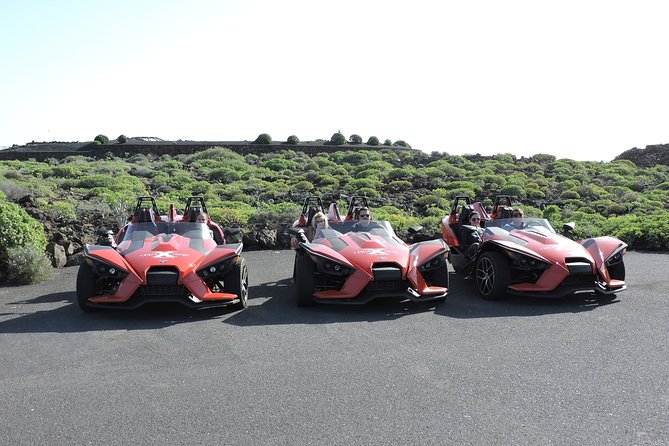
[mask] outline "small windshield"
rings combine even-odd
[[[146,223],[139,223],[129,224],[122,240],[143,240],[161,234],[170,234],[179,235],[193,239],[212,239],[212,233],[208,226],[204,223],[185,222],[169,223],[163,222],[153,223],[150,222]]]
[[[547,232],[555,234],[555,231],[547,220],[542,218],[510,218],[508,219],[495,219],[486,221],[485,226],[488,227],[498,227],[508,231],[519,230],[533,230],[539,232]]]
[[[378,221],[374,220],[370,221],[362,220],[346,220],[346,221],[335,223],[329,222],[330,230],[322,231],[323,236],[320,231],[316,234],[316,238],[324,236],[326,238],[337,237],[349,232],[366,232],[384,237],[391,237],[396,236],[390,222],[381,220]]]

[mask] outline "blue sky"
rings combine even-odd
[[[330,138],[334,131],[408,142],[415,148],[430,152],[531,155],[541,153],[580,160],[609,160],[629,148],[669,142],[669,62],[665,48],[669,38],[669,7],[661,1],[491,1],[387,1],[341,0],[337,2],[252,0],[248,1],[188,0],[99,2],[66,0],[59,2],[28,0],[0,4],[0,147],[35,141],[89,141],[101,132],[114,140],[119,134],[190,140],[251,140],[266,132],[279,142],[294,134],[304,141]]]

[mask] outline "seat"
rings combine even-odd
[[[464,232],[462,231],[468,231],[468,232],[472,231],[462,226],[469,223],[469,218],[471,214],[474,210],[473,206],[469,205],[463,205],[461,209],[460,213],[458,217],[458,223],[451,226],[455,234],[458,239],[459,245],[463,246],[463,242],[467,239],[463,236]]]
[[[137,211],[136,218],[136,222],[139,223],[149,223],[147,222],[155,223],[155,217],[154,212],[152,208],[141,208]]]

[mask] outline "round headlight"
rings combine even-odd
[[[209,270],[211,273],[215,273],[217,270],[216,266],[211,266],[209,269]]]

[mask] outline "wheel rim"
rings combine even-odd
[[[478,287],[480,293],[486,296],[491,294],[494,286],[495,280],[495,275],[494,266],[492,262],[488,257],[484,256],[479,261],[476,268],[476,279]]]

